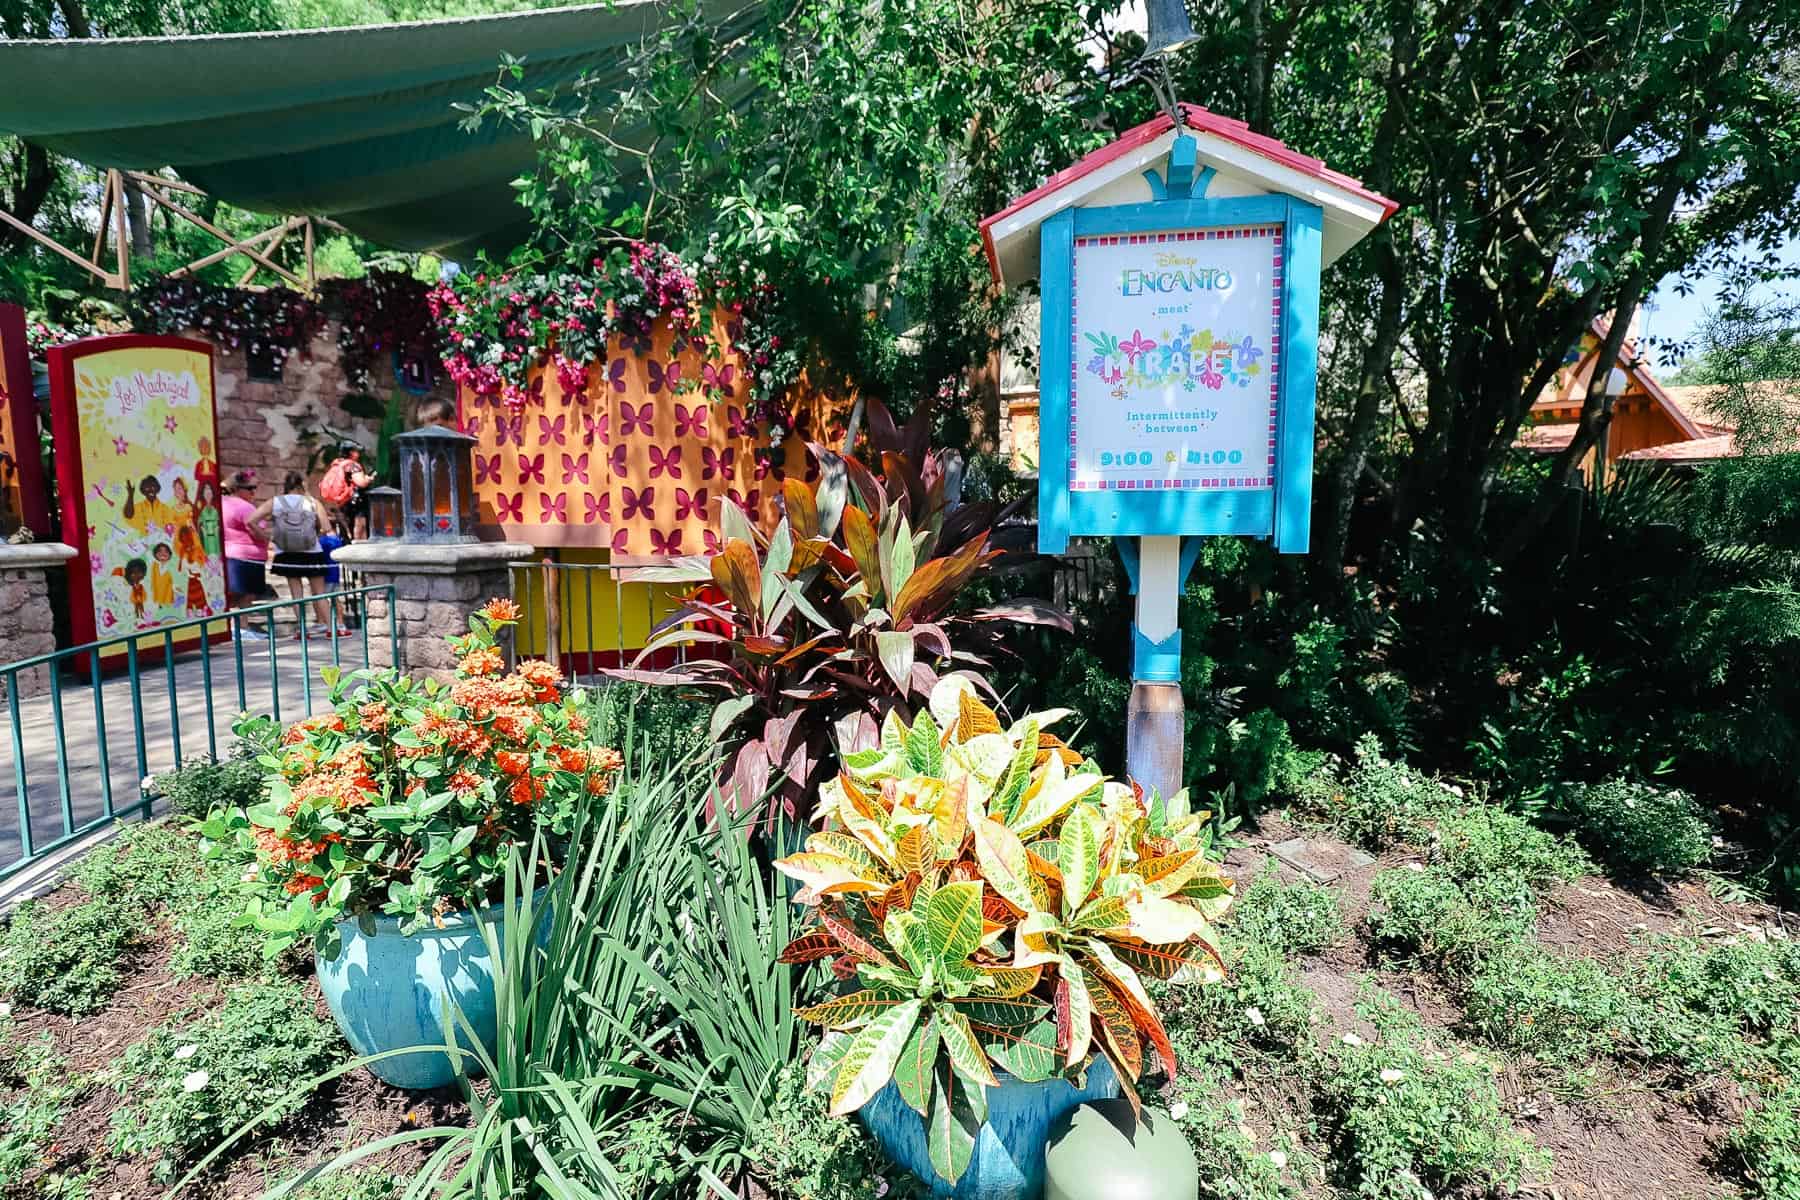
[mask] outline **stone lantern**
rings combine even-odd
[[[370,539],[377,541],[399,541],[403,535],[402,495],[399,489],[387,486],[371,487],[366,494],[368,505],[368,527]]]
[[[476,542],[476,514],[472,483],[472,451],[476,438],[442,426],[429,426],[394,437],[401,486],[402,541],[418,544],[455,544]]]

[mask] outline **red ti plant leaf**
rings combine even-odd
[[[727,544],[726,549],[711,560],[710,569],[713,579],[744,621],[755,621],[760,615],[761,573],[754,550],[745,542],[734,540]]]
[[[783,482],[783,496],[787,519],[797,543],[818,537],[820,529],[819,514],[812,489],[798,479],[790,478]]]
[[[860,508],[851,507],[845,509],[842,525],[846,546],[865,585],[869,589],[871,603],[877,599],[881,586],[879,545],[876,531],[868,516]]]

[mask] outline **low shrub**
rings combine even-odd
[[[393,1200],[409,1180],[384,1170],[336,1172],[326,1177],[313,1180],[290,1194],[291,1200]]]
[[[306,1096],[296,1085],[334,1066],[346,1053],[334,1029],[314,1016],[312,1005],[298,987],[284,981],[262,981],[230,988],[221,1006],[203,1015],[172,1019],[126,1050],[113,1069],[111,1082],[125,1102],[114,1114],[111,1143],[117,1154],[152,1156],[158,1178],[168,1180],[182,1161],[202,1155],[230,1132],[256,1119],[272,1105],[271,1123],[293,1112]]]
[[[1572,880],[1590,872],[1593,866],[1576,843],[1543,831],[1520,816],[1489,805],[1474,804],[1439,817],[1432,838],[1432,856],[1457,879],[1465,880],[1498,875],[1513,876],[1534,885]]]
[[[1166,1010],[1168,1031],[1180,1060],[1227,1068],[1242,1062],[1248,1049],[1291,1062],[1303,1049],[1310,1035],[1316,1008],[1313,995],[1295,981],[1292,963],[1276,948],[1264,944],[1232,945],[1224,951],[1227,968],[1223,981],[1201,987],[1178,984],[1153,984],[1151,998]]]
[[[46,1034],[28,1041],[18,1038],[9,1019],[0,1018],[0,1194],[9,1191],[11,1183],[24,1180],[29,1173],[45,1165],[50,1148],[65,1127],[67,1112],[84,1085],[70,1074]],[[34,1195],[52,1196],[55,1183],[70,1177],[59,1175],[54,1179],[33,1180]]]
[[[619,681],[602,689],[594,708],[590,735],[597,744],[617,747],[636,761],[684,761],[703,752],[710,744],[709,725],[714,705],[685,696],[675,689]]]
[[[1574,955],[1559,954],[1535,944],[1515,945],[1478,962],[1462,987],[1460,999],[1467,1028],[1486,1043],[1511,1052],[1529,1053],[1544,1061],[1570,1065],[1589,1064],[1619,1050],[1622,1023],[1632,1002],[1619,980],[1595,960]]]
[[[1693,1075],[1745,1068],[1760,1051],[1759,1041],[1775,1034],[1800,1006],[1800,944],[1739,938],[1709,942],[1690,937],[1661,938],[1622,978],[1633,999],[1623,1016],[1627,1045],[1643,1058],[1672,1064]]]
[[[858,1123],[830,1116],[825,1097],[807,1088],[803,1065],[790,1064],[777,1081],[775,1098],[765,1119],[752,1129],[743,1153],[750,1175],[770,1194],[788,1200],[833,1200],[855,1196],[902,1198],[927,1194],[905,1171],[887,1165],[880,1152]]]
[[[182,976],[197,975],[223,979],[242,979],[258,974],[268,965],[264,953],[265,935],[252,925],[242,924],[242,912],[230,902],[186,909],[176,914],[175,925],[180,941],[172,956],[170,968],[173,974]]]
[[[120,961],[144,928],[145,914],[142,908],[115,898],[100,897],[53,912],[40,901],[25,901],[14,910],[0,942],[0,992],[23,1004],[68,1016],[85,1016],[103,1008],[120,985]]]
[[[1442,866],[1420,869],[1401,867],[1381,872],[1371,884],[1374,903],[1366,925],[1371,938],[1387,952],[1433,964],[1459,975],[1471,969],[1479,960],[1514,942],[1533,936],[1537,910],[1529,885],[1505,874],[1460,880]]]
[[[662,1194],[669,1194],[686,1178],[687,1170],[682,1161],[682,1131],[686,1119],[682,1110],[655,1103],[642,1114],[624,1122],[610,1151],[613,1163],[624,1184],[624,1195],[643,1200]]]
[[[1321,1055],[1318,1099],[1324,1123],[1335,1144],[1340,1183],[1373,1200],[1423,1200],[1449,1192],[1515,1191],[1527,1175],[1541,1169],[1548,1161],[1527,1136],[1515,1130],[1504,1114],[1494,1076],[1498,1066],[1476,1052],[1433,1044],[1417,1019],[1391,999],[1378,993],[1357,1011],[1377,1029],[1373,1042],[1348,1033]]]
[[[1800,1085],[1790,1085],[1753,1106],[1727,1140],[1729,1151],[1749,1184],[1749,1195],[1760,1200],[1800,1200]]]
[[[265,773],[249,747],[242,747],[240,754],[216,762],[204,754],[191,756],[181,768],[152,777],[145,791],[168,801],[173,811],[184,817],[199,819],[216,810],[251,807],[261,800]]]
[[[1577,837],[1599,857],[1617,869],[1628,873],[1687,872],[1711,860],[1714,831],[1696,800],[1685,791],[1617,779],[1599,784],[1574,786],[1563,792],[1561,809],[1573,823]]]
[[[130,903],[146,908],[159,904],[177,904],[185,900],[211,899],[210,869],[196,841],[183,830],[164,821],[122,828],[116,838],[91,850],[71,871],[71,878],[92,897]]]
[[[1201,1196],[1207,1200],[1300,1200],[1308,1176],[1317,1174],[1317,1162],[1289,1137],[1277,1137],[1275,1147],[1267,1152],[1260,1151],[1253,1131],[1247,1125],[1244,1101],[1225,1098],[1225,1074],[1221,1071],[1184,1074],[1171,1083],[1167,1092],[1168,1110],[1193,1150],[1200,1170]]]
[[[1341,774],[1317,774],[1300,789],[1301,799],[1342,838],[1370,849],[1381,850],[1397,843],[1423,844],[1434,821],[1458,805],[1461,796],[1432,776],[1387,759],[1374,735],[1364,735],[1355,745],[1355,763]]]
[[[1301,956],[1318,953],[1337,942],[1344,934],[1337,893],[1333,889],[1304,880],[1285,884],[1270,866],[1241,893],[1222,932],[1231,943],[1268,947],[1284,955]]]

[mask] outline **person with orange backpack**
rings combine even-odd
[[[320,498],[339,509],[351,528],[353,540],[364,540],[367,536],[367,506],[366,491],[374,482],[374,477],[362,467],[360,447],[349,447],[330,465],[320,483]]]

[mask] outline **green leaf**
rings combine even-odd
[[[1034,898],[1029,882],[1031,872],[1025,847],[1015,833],[1000,822],[984,818],[973,825],[974,847],[984,880],[1003,898],[1016,908],[1027,911],[1034,907]]]
[[[869,989],[843,996],[809,1007],[796,1010],[794,1014],[798,1019],[835,1028],[848,1028],[864,1024],[906,1002],[908,998],[904,993],[883,989]]]
[[[940,1036],[954,1068],[967,1084],[994,1086],[998,1083],[976,1039],[967,1016],[955,1008],[939,1009],[937,1024]]]
[[[1010,822],[1015,814],[1019,802],[1029,782],[1031,770],[1036,758],[1038,739],[1038,727],[1035,721],[1028,718],[1024,724],[1018,749],[1013,756],[1006,772],[995,789],[991,810],[1001,821]]]
[[[1009,998],[981,998],[958,1000],[954,1002],[955,1009],[976,1023],[998,1029],[1017,1029],[1029,1027],[1044,1018],[1049,1010],[1045,1004],[1028,996]]]
[[[928,1125],[928,1153],[934,1170],[944,1179],[954,1184],[967,1170],[982,1122],[966,1094],[969,1090],[952,1071],[940,1070],[935,1074],[933,1107]]]
[[[911,769],[915,772],[936,778],[942,776],[943,760],[940,733],[927,710],[920,710],[905,738],[905,752]]]
[[[902,1100],[922,1117],[927,1115],[931,1099],[933,1074],[937,1061],[938,1040],[937,1019],[934,1015],[918,1026],[908,1040],[894,1071],[894,1081]]]
[[[1072,931],[1117,929],[1127,925],[1130,919],[1130,912],[1125,901],[1118,897],[1099,897],[1085,905],[1076,915],[1069,927]]]
[[[963,881],[943,886],[931,897],[926,916],[926,929],[933,955],[939,964],[954,964],[966,960],[980,945],[983,924],[981,908],[982,885],[974,881]]]
[[[833,1115],[844,1115],[859,1109],[889,1081],[916,1023],[923,1006],[923,1001],[915,999],[885,1010],[861,1030],[844,1054],[834,1081],[830,1110]]]
[[[1063,907],[1066,918],[1082,907],[1098,880],[1102,819],[1095,810],[1084,804],[1077,804],[1068,814],[1062,828],[1058,846],[1058,864],[1063,880]]]
[[[993,1062],[1023,1082],[1040,1082],[1051,1077],[1060,1068],[1056,1053],[1056,1028],[1052,1021],[1044,1020],[1020,1034],[1001,1033],[984,1035],[983,1040],[986,1051]]]
[[[897,597],[914,570],[915,558],[911,529],[904,513],[901,513],[895,527],[882,540],[883,557],[882,562],[883,583],[888,597]]]

